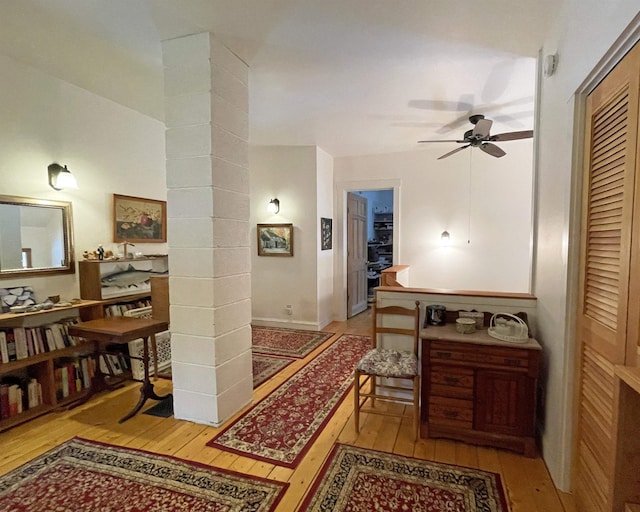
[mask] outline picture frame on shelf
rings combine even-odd
[[[166,226],[167,222],[166,209],[166,201],[114,194],[113,201],[113,241],[117,243],[127,242],[134,243],[163,243],[167,241]]]
[[[328,250],[332,249],[332,218],[321,218],[321,250]]]
[[[289,223],[287,224],[257,224],[257,244],[258,256],[276,256],[293,257],[293,224]]]

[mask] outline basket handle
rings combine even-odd
[[[495,326],[495,319],[498,317],[505,317],[505,316],[516,321],[521,326],[525,326],[526,328],[526,324],[521,318],[511,314],[507,313],[496,313],[494,314],[493,314],[490,320],[490,326]]]

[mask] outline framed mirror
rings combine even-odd
[[[75,272],[71,202],[55,201],[0,195],[0,278],[11,278],[70,273]]]

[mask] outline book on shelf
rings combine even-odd
[[[8,363],[9,361],[8,348],[6,334],[4,331],[0,331],[0,362],[4,363]]]
[[[0,419],[7,419],[39,405],[43,404],[41,384],[35,378],[21,377],[12,375],[2,377],[0,381]]]
[[[27,347],[26,333],[24,327],[13,327],[13,334],[15,342],[16,360],[26,359],[29,355]]]
[[[22,360],[40,354],[79,345],[83,340],[78,337],[69,335],[68,329],[70,325],[77,323],[78,319],[74,317],[62,319],[56,322],[34,327],[11,327],[0,329],[0,363],[6,363],[11,361]]]

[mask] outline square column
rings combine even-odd
[[[248,125],[248,66],[207,32],[164,41],[162,45],[165,83],[167,204],[169,257],[169,278],[172,344],[172,366],[175,418],[218,426],[252,400],[251,311],[251,272],[249,212]]]

